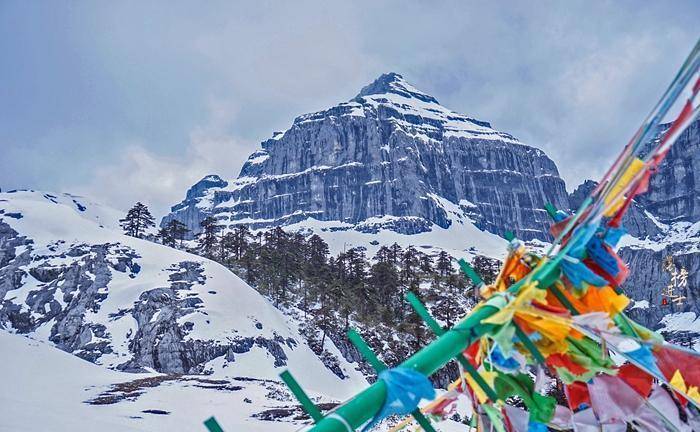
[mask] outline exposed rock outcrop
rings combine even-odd
[[[277,368],[302,364],[319,366],[318,376],[348,378],[348,365],[330,352],[317,357],[297,331],[298,324],[290,320],[241,280],[220,265],[197,256],[146,241],[124,236],[98,224],[109,211],[85,206],[68,195],[54,195],[31,192],[0,193],[0,328],[49,342],[56,347],[94,363],[126,371],[153,370],[170,374],[196,374],[242,370],[257,377],[275,378]],[[8,217],[7,213],[22,214],[22,218]],[[241,370],[236,366],[240,363],[248,364]],[[208,184],[219,184],[213,177]]]
[[[693,123],[680,137],[661,164],[658,171],[651,179],[648,192],[638,197],[637,202],[640,207],[666,225],[662,225],[659,233],[651,234],[651,242],[631,242],[633,246],[621,249],[620,254],[629,264],[632,274],[623,287],[630,297],[639,301],[647,301],[644,306],[632,310],[632,315],[641,322],[652,328],[663,327],[662,317],[681,312],[692,312],[700,315],[700,280],[697,275],[700,270],[700,233],[694,224],[700,220],[700,179],[700,120]],[[688,273],[687,287],[677,289],[677,294],[686,297],[682,302],[676,303],[668,300],[664,303],[662,292],[669,284],[671,275],[662,269],[662,263],[667,257],[671,257],[677,269],[684,268]]]

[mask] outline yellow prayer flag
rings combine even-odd
[[[539,332],[545,338],[555,341],[559,341],[564,339],[570,334],[572,323],[570,318],[563,317],[532,308],[517,311],[517,317],[525,321],[530,328]]]
[[[473,379],[469,374],[464,374],[470,387],[473,391],[477,398],[480,403],[485,403],[488,399],[488,397],[480,386]],[[482,370],[478,372],[489,386],[493,387],[497,372]]]
[[[678,390],[684,393],[688,392],[687,391],[687,387],[685,382],[680,372],[680,370],[676,370],[671,379],[669,383],[673,387]]]
[[[611,189],[608,195],[605,195],[604,202],[608,208],[604,214],[607,217],[612,217],[623,204],[624,202],[624,194],[615,199],[616,196],[621,193],[641,170],[645,168],[645,164],[640,158],[635,158],[617,182]],[[610,204],[614,198],[615,200],[611,206]]]
[[[515,312],[525,307],[529,306],[532,301],[535,300],[546,302],[546,291],[537,288],[537,282],[533,282],[524,286],[516,298],[512,300],[505,306],[502,309],[491,316],[481,321],[484,324],[502,325],[510,322],[512,319]]]

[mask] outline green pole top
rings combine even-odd
[[[281,379],[282,379],[300,403],[305,412],[317,423],[324,418],[323,415],[315,404],[311,400],[288,370],[286,370],[280,374]]]
[[[204,422],[204,424],[209,431],[210,432],[224,432],[220,425],[219,424],[213,416],[212,416]]]
[[[555,208],[554,205],[550,203],[546,203],[544,206],[544,207],[548,214],[554,220],[557,212],[556,206]]]
[[[409,291],[406,295],[407,300],[414,310],[420,317],[437,336],[440,336],[445,333],[446,330],[432,317],[427,309],[414,292]]]
[[[356,347],[365,360],[369,362],[373,369],[378,373],[379,373],[387,369],[386,364],[381,361],[372,350],[366,342],[359,333],[352,328],[348,330],[347,335],[352,344]]]
[[[485,285],[483,280],[469,263],[467,263],[465,259],[460,259],[458,262],[462,270],[469,279],[478,287]]]

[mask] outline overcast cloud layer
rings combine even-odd
[[[0,0],[0,188],[30,188],[81,193],[122,209],[138,199],[151,205],[159,216],[184,196],[186,188],[209,172],[235,178],[248,154],[275,131],[286,129],[297,115],[326,108],[353,97],[361,88],[382,73],[393,70],[452,110],[491,122],[493,126],[545,151],[555,160],[570,190],[586,178],[597,178],[655,102],[699,36],[700,1],[651,2],[635,1],[589,2],[429,2],[383,1],[361,2],[81,2],[33,2]]]

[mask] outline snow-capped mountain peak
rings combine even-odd
[[[439,104],[436,98],[412,86],[398,73],[386,73],[362,89],[356,98],[327,109],[297,117],[289,129],[263,142],[260,149],[250,155],[237,179],[212,183],[205,178],[189,191],[184,201],[172,207],[172,212],[163,219],[162,225],[175,218],[186,224],[193,234],[200,230],[199,223],[207,216],[214,216],[221,225],[249,224],[253,229],[296,224],[312,218],[318,221],[335,223],[338,229],[364,230],[367,221],[386,220],[382,226],[373,225],[373,230],[386,229],[408,235],[430,231],[437,227],[446,229],[459,220],[444,209],[443,200],[454,205],[469,201],[469,220],[479,228],[497,234],[513,231],[522,238],[547,238],[548,217],[543,208],[547,201],[561,208],[568,208],[568,198],[555,164],[540,150],[523,144],[508,133],[497,131],[488,123],[455,112]]]
[[[441,105],[436,98],[418,89],[407,82],[401,75],[391,72],[382,75],[370,84],[364,87],[355,98],[330,109],[304,115],[297,117],[289,131],[298,125],[321,121],[329,116],[340,117],[380,117],[391,122],[391,127],[420,139],[438,144],[446,139],[455,138],[471,138],[503,141],[516,144],[521,143],[510,134],[494,130],[489,122],[478,120],[455,112]],[[278,141],[284,134],[274,136],[273,141]]]
[[[424,102],[438,104],[440,103],[434,97],[419,90],[404,80],[402,76],[394,72],[390,72],[382,75],[361,90],[354,100],[359,100],[367,96],[378,95],[390,93],[396,94],[408,98],[414,98]]]

